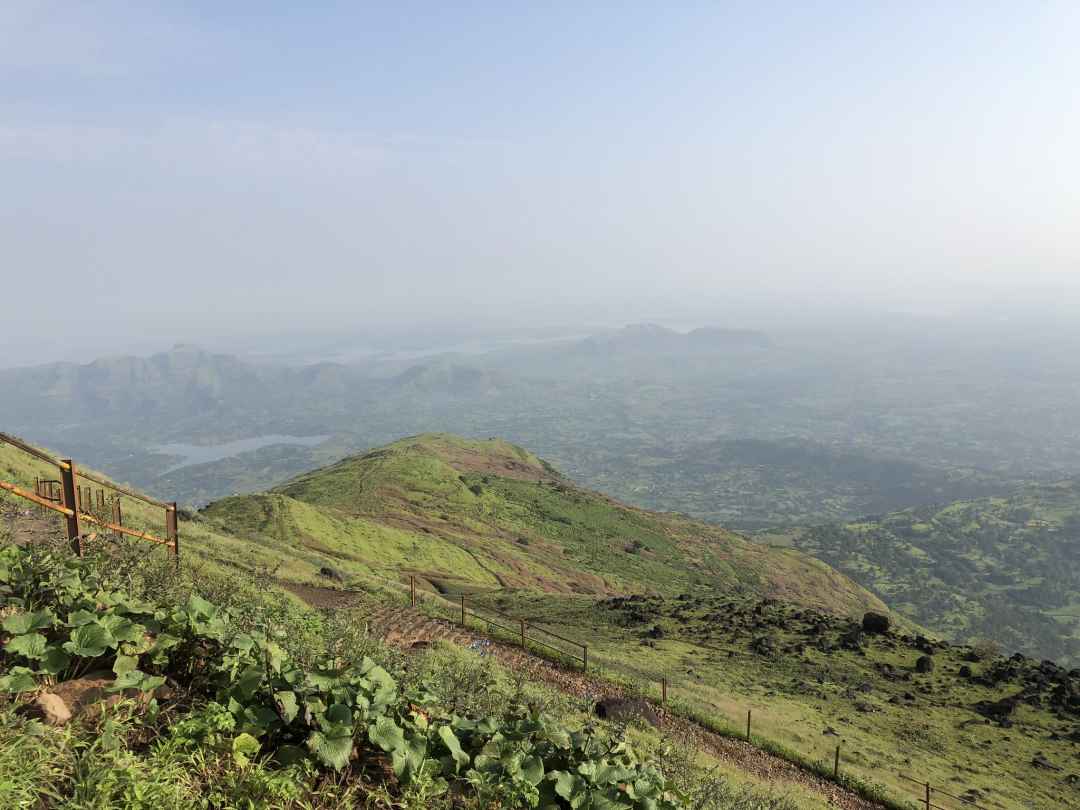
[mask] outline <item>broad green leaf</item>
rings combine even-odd
[[[594,788],[588,791],[587,797],[590,810],[631,810],[634,805],[614,787]]]
[[[454,760],[456,767],[460,772],[460,768],[469,764],[470,758],[468,754],[463,750],[458,739],[450,726],[444,725],[439,728],[438,735],[440,739],[449,751]]]
[[[340,684],[343,671],[328,669],[318,668],[305,674],[308,685],[320,691],[329,691]]]
[[[22,613],[14,614],[5,618],[2,625],[4,630],[14,635],[20,635],[51,627],[55,621],[55,617],[51,610],[43,610],[30,613]]]
[[[24,667],[14,667],[9,674],[0,678],[0,691],[11,693],[18,693],[32,691],[38,687],[32,675],[32,671]]]
[[[165,684],[166,680],[165,676],[152,676],[146,675],[140,687],[144,692],[150,692]]]
[[[107,630],[113,638],[120,642],[133,642],[141,640],[145,632],[145,628],[126,617],[113,614],[106,614],[99,619],[99,624]]]
[[[285,652],[280,646],[273,642],[264,645],[265,654],[269,667],[274,673],[280,673],[282,665],[285,659]]]
[[[545,729],[541,737],[556,747],[564,750],[572,748],[572,742],[570,734],[564,729],[558,728],[553,728],[549,729]]]
[[[46,648],[40,664],[42,670],[47,674],[56,676],[66,670],[70,662],[70,657],[59,644],[54,643]]]
[[[148,652],[150,656],[150,660],[155,664],[162,665],[168,662],[168,658],[167,651],[180,644],[180,639],[174,636],[164,633],[160,633],[157,637]]]
[[[630,780],[633,775],[628,769],[620,765],[605,761],[601,761],[597,766],[592,776],[592,780],[595,784],[604,785],[616,784]]]
[[[427,755],[428,741],[423,735],[414,735],[402,748],[392,751],[392,764],[395,775],[401,780],[407,782],[418,773],[423,765]]]
[[[261,736],[281,722],[277,712],[263,705],[258,705],[245,708],[242,714],[242,729]]]
[[[405,740],[401,729],[392,718],[384,716],[379,718],[369,726],[368,735],[371,742],[380,747],[383,751],[390,752],[397,750],[404,746]]]
[[[262,668],[254,665],[250,665],[242,671],[240,675],[233,684],[233,691],[240,701],[248,701],[259,690],[262,685],[264,676],[264,672]]]
[[[351,729],[343,727],[334,727],[327,731],[313,731],[307,741],[308,748],[322,763],[336,770],[341,770],[348,763],[352,750],[353,745]]]
[[[234,738],[232,745],[233,759],[239,766],[244,767],[250,762],[250,758],[255,756],[259,752],[261,745],[257,739],[248,733],[243,733]]]
[[[147,674],[137,669],[131,669],[119,674],[114,680],[112,685],[106,691],[115,692],[133,688],[141,688]]]
[[[9,654],[17,654],[35,660],[42,658],[46,650],[47,640],[45,636],[36,632],[31,632],[11,638],[4,647],[4,651]]]
[[[113,672],[118,676],[122,676],[126,673],[137,669],[138,663],[138,656],[117,655],[113,668]]]
[[[110,647],[115,646],[115,642],[104,627],[96,623],[92,623],[74,629],[68,642],[64,644],[64,649],[70,653],[85,658],[91,658],[100,656]]]
[[[186,607],[187,612],[193,617],[207,619],[211,619],[217,615],[218,609],[216,606],[196,594],[191,594],[188,600]]]
[[[576,807],[581,800],[586,795],[587,783],[578,775],[563,771],[551,773],[555,778],[555,792],[561,797],[571,803],[571,807]]]
[[[545,770],[544,769],[543,761],[537,756],[529,756],[524,759],[521,769],[522,777],[528,783],[534,785],[540,784],[543,779]]]
[[[275,699],[280,713],[285,723],[288,724],[292,722],[296,716],[299,708],[297,699],[295,693],[288,691],[279,691],[275,693]]]
[[[353,721],[352,711],[347,705],[340,703],[335,703],[328,708],[325,712],[325,721],[335,725],[347,725],[351,726]]]
[[[68,618],[67,624],[72,627],[78,627],[97,621],[97,614],[83,609],[80,609],[70,614]]]

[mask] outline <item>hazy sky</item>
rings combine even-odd
[[[752,305],[938,308],[971,304],[1080,301],[1080,2],[619,3],[97,3],[4,1],[0,6],[0,229],[3,309],[0,342],[71,333],[196,337],[200,330],[290,328],[458,318],[541,323],[630,318],[653,312],[717,313]]]

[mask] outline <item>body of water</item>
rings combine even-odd
[[[151,447],[152,451],[172,456],[179,456],[182,460],[164,472],[169,472],[192,465],[214,462],[273,445],[292,445],[310,447],[320,444],[328,439],[330,435],[322,435],[303,437],[283,435],[266,435],[214,445],[198,445],[182,443],[172,443]]]

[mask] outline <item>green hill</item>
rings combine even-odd
[[[764,547],[723,529],[676,516],[636,509],[575,485],[529,451],[497,439],[479,441],[426,433],[300,476],[266,494],[228,498],[210,505],[202,513],[219,527],[329,556],[345,573],[356,568],[398,578],[414,574],[441,591],[510,588],[599,595],[634,592],[674,594],[693,587],[739,589],[850,615],[884,607],[881,602],[821,563],[797,551]]]
[[[946,505],[897,511],[876,518],[806,530],[795,541],[796,546],[821,558],[879,595],[897,610],[928,627],[956,639],[990,638],[999,642],[1006,649],[1076,663],[1080,658],[1080,480],[1024,487],[1005,497],[957,501]]]
[[[226,594],[243,613],[252,589],[271,594],[279,584],[336,608],[322,615],[362,632],[373,608],[345,614],[345,605],[359,599],[372,606],[407,597],[407,591],[374,579],[373,574],[448,593],[468,593],[474,606],[495,608],[589,644],[590,673],[659,697],[659,678],[666,679],[672,710],[729,732],[744,723],[751,708],[755,733],[779,750],[827,770],[839,743],[844,773],[903,804],[918,789],[898,775],[906,772],[990,808],[1078,806],[1080,778],[1075,775],[1075,742],[1080,739],[1080,674],[1052,664],[924,639],[902,623],[885,634],[864,633],[852,617],[882,603],[841,574],[799,551],[756,545],[735,534],[673,515],[645,512],[576,486],[533,454],[500,440],[470,441],[446,435],[423,434],[301,476],[269,493],[225,499],[181,521],[186,572],[222,571],[249,584],[249,591]],[[989,501],[1033,529],[1052,516],[1050,528],[1072,526],[1069,488],[1062,486],[1052,504],[1045,495],[1036,514],[1009,513],[1003,502]],[[33,542],[34,511],[0,493],[0,529],[11,514],[16,542]],[[37,463],[0,444],[0,478],[28,483],[41,472]],[[132,502],[124,520],[153,531],[160,515]],[[301,651],[309,618],[288,619],[283,638],[296,631]],[[801,798],[791,807],[819,808]]]

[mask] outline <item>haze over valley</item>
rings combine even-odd
[[[0,808],[62,810],[493,810],[1049,810],[1080,805],[1080,3],[779,2],[502,4],[74,3],[0,2],[0,799]]]

